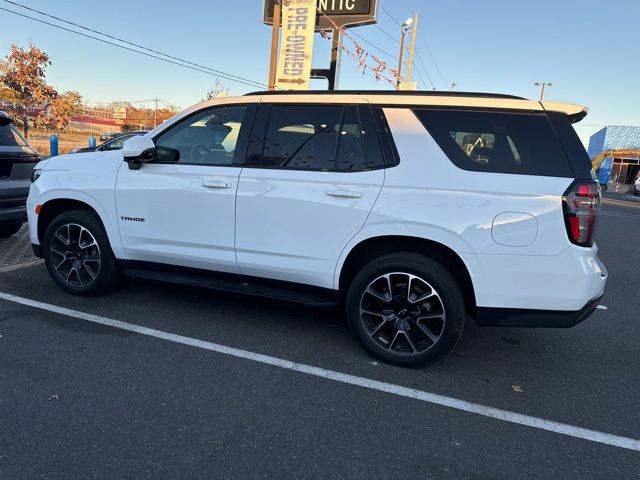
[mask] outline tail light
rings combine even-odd
[[[563,199],[563,207],[566,227],[569,238],[571,242],[577,245],[585,247],[591,247],[594,243],[598,212],[601,199],[600,189],[598,183],[594,181],[584,181],[576,180],[567,190],[564,194]]]

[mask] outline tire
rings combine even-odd
[[[43,253],[46,266],[52,278],[62,289],[71,294],[83,296],[95,296],[111,290],[117,286],[121,277],[121,272],[110,246],[109,241],[103,226],[98,216],[89,210],[73,210],[61,214],[53,219],[47,228],[44,236]]]
[[[19,232],[22,227],[22,222],[19,222],[19,223],[0,225],[0,238],[7,238]]]
[[[421,366],[432,362],[451,352],[462,335],[466,319],[465,303],[459,284],[449,270],[435,260],[423,255],[412,253],[398,253],[383,256],[366,265],[355,277],[347,292],[346,309],[348,323],[361,345],[374,357],[384,362],[401,366]]]

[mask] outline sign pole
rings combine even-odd
[[[338,86],[340,61],[341,57],[341,50],[340,46],[342,41],[342,32],[337,29],[333,29],[332,39],[330,65],[328,79],[328,91],[336,90]]]
[[[279,0],[275,0],[274,11],[272,34],[271,44],[270,63],[268,90],[275,90],[276,82],[277,56],[280,25],[281,13],[281,5]]]

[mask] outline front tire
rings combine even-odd
[[[366,265],[355,277],[348,291],[346,303],[347,317],[350,327],[364,348],[375,357],[384,362],[402,366],[418,366],[433,362],[451,351],[461,337],[466,319],[465,302],[460,288],[455,278],[444,266],[427,256],[411,253],[398,253],[383,256]]]
[[[53,219],[47,228],[44,237],[43,250],[46,267],[54,281],[64,290],[74,295],[89,296],[98,295],[113,289],[118,283],[120,279],[120,269],[111,248],[104,228],[99,218],[94,213],[87,210],[76,210],[63,213]]]

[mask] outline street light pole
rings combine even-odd
[[[553,85],[551,82],[535,82],[534,85],[536,86],[540,86],[541,88],[540,101],[543,101],[544,98],[545,86],[550,87]]]
[[[402,77],[403,57],[405,46],[405,37],[408,30],[410,29],[413,22],[413,18],[408,18],[401,26],[401,36],[399,58],[399,62],[398,66],[397,75],[396,90],[399,90],[402,82]]]

